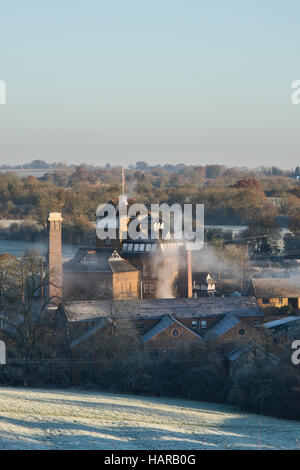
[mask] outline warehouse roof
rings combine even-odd
[[[163,299],[125,300],[117,301],[113,300],[77,301],[73,301],[65,302],[63,309],[69,321],[85,321],[99,318],[108,315],[113,312],[129,319],[158,319],[166,315],[170,315],[178,319],[182,318],[217,317],[223,317],[229,313],[231,313],[240,318],[247,317],[263,317],[263,312],[254,297],[217,297],[213,298],[209,297],[203,298],[195,298],[189,299],[185,298]]]

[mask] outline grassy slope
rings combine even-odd
[[[182,449],[265,449],[300,449],[300,423],[238,412],[234,408],[209,403],[200,403],[183,400],[150,398],[89,392],[0,388],[0,449]]]

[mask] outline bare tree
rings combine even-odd
[[[24,386],[28,386],[28,382],[32,366],[37,360],[43,349],[42,354],[47,355],[47,351],[40,347],[44,338],[54,335],[54,331],[51,325],[49,309],[53,303],[54,298],[49,298],[47,294],[50,283],[50,275],[44,268],[42,259],[37,253],[32,251],[20,258],[11,258],[1,262],[0,269],[0,302],[2,330],[2,335],[7,338],[14,344],[16,356],[21,357],[24,373]]]

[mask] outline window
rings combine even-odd
[[[192,321],[192,329],[197,329],[198,325],[198,321],[196,320],[194,321]]]
[[[172,336],[174,337],[178,337],[179,335],[179,331],[177,329],[173,329],[175,330],[172,330]]]
[[[136,253],[139,249],[139,244],[134,244],[134,250]]]
[[[254,327],[258,327],[260,325],[260,321],[259,320],[255,320],[254,323]]]
[[[145,324],[141,322],[138,322],[137,329],[138,327],[138,331],[144,331],[145,327]]]
[[[269,298],[263,298],[262,301],[263,304],[269,304]]]
[[[151,244],[149,243],[147,244],[146,245],[146,252],[152,251],[151,250]]]
[[[144,292],[145,293],[149,293],[149,284],[148,283],[144,283],[144,287],[143,285],[144,289],[143,288]]]
[[[144,251],[145,248],[145,244],[143,243],[142,242],[139,246],[139,251]]]
[[[127,251],[128,244],[126,243],[124,243],[123,246],[123,250],[126,251]]]
[[[150,284],[150,293],[154,293],[156,291],[155,284]]]
[[[90,251],[92,252],[89,252],[81,259],[80,264],[97,264],[97,256],[95,251]]]
[[[116,250],[114,250],[110,257],[108,261],[119,260],[121,260],[122,259]]]
[[[279,298],[278,300],[279,304],[282,304],[283,302],[283,298]]]
[[[245,334],[245,330],[244,329],[240,329],[238,333],[240,336],[244,335]]]
[[[133,249],[133,245],[134,244],[130,243],[128,245],[128,251],[132,251]]]
[[[207,327],[207,321],[203,320],[205,321],[201,321],[201,327],[202,329],[206,329]]]

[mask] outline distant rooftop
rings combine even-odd
[[[253,278],[252,281],[253,290],[256,297],[261,298],[284,297],[291,298],[295,298],[300,297],[300,278],[293,277],[291,278]]]

